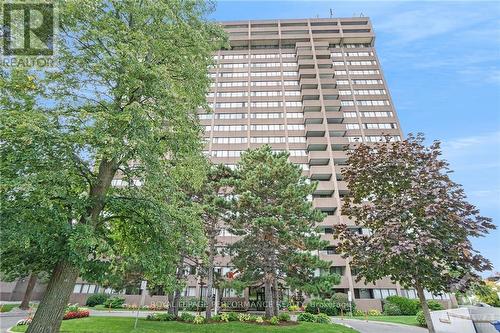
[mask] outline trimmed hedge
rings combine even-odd
[[[390,296],[385,299],[384,304],[384,312],[386,308],[386,304],[390,303],[398,307],[400,311],[400,315],[416,315],[419,309],[420,309],[420,305],[419,300],[415,299],[410,299],[405,297],[397,296]]]
[[[384,314],[389,315],[416,315],[421,308],[421,305],[418,299],[409,299],[404,297],[398,296],[389,296],[384,300],[383,304]],[[428,300],[427,302],[428,306],[431,311],[444,310],[444,306],[437,301],[433,300]],[[397,312],[399,308],[399,313]]]
[[[108,294],[100,293],[98,294],[93,294],[88,297],[86,301],[86,306],[93,307],[97,305],[100,305],[105,303],[107,299],[109,299],[110,296]]]
[[[430,301],[427,301],[428,306],[431,311],[433,311],[444,310],[444,306],[440,303],[438,301],[432,300],[428,300]]]
[[[125,303],[125,298],[119,297],[111,297],[113,298],[109,298],[104,302],[104,306],[108,308],[123,308],[123,304]]]

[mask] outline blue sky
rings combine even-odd
[[[402,1],[382,2],[340,1],[219,1],[213,19],[221,20],[329,17],[329,9],[333,8],[335,17],[351,17],[360,13],[371,18],[376,35],[376,48],[404,133],[424,132],[429,140],[440,139],[443,143],[444,157],[450,162],[454,180],[463,184],[470,201],[479,207],[482,214],[493,218],[496,225],[500,227],[500,2]],[[475,247],[493,262],[496,271],[500,271],[500,229],[483,238],[473,240]]]

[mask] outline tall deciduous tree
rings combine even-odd
[[[205,96],[209,83],[207,68],[212,63],[212,52],[221,47],[222,31],[204,18],[211,7],[210,2],[173,0],[117,1],[80,0],[60,2],[60,33],[57,68],[35,72],[34,84],[40,83],[47,91],[19,107],[15,84],[3,86],[1,119],[2,155],[2,215],[10,218],[1,220],[2,237],[21,240],[51,273],[47,289],[27,332],[57,332],[76,279],[79,275],[88,280],[97,280],[109,271],[119,271],[129,260],[139,266],[144,278],[158,279],[162,276],[171,277],[175,271],[169,264],[177,259],[177,238],[183,229],[174,226],[180,223],[201,231],[198,216],[187,207],[185,194],[177,190],[185,180],[200,187],[202,181],[200,131],[196,115],[197,108],[206,105]],[[21,215],[33,215],[28,219],[14,216],[16,208],[24,211]],[[121,186],[111,187],[114,177],[122,177]],[[8,81],[12,73],[4,73]]]
[[[448,163],[441,159],[440,143],[436,141],[427,148],[424,144],[424,137],[420,134],[399,142],[383,142],[372,145],[362,144],[349,154],[348,162],[350,166],[343,174],[348,185],[349,193],[344,202],[343,213],[354,219],[356,224],[370,230],[370,235],[358,235],[350,232],[346,225],[339,225],[336,232],[340,240],[339,248],[346,256],[350,256],[352,265],[358,270],[358,278],[371,282],[386,276],[408,288],[415,288],[422,305],[429,331],[434,332],[428,307],[425,299],[424,290],[434,293],[446,292],[458,285],[464,287],[478,279],[477,273],[491,268],[490,262],[473,249],[469,238],[482,236],[495,227],[489,218],[480,216],[478,209],[466,201],[466,197],[462,187],[450,180]]]
[[[241,273],[240,278],[250,284],[264,284],[266,317],[277,315],[277,296],[273,297],[273,287],[276,291],[277,280],[285,279],[287,275],[296,277],[300,275],[304,283],[313,279],[315,270],[328,264],[319,259],[313,252],[324,247],[324,242],[320,241],[315,224],[322,221],[325,216],[318,210],[314,209],[308,199],[317,185],[308,181],[302,174],[302,169],[288,161],[289,153],[273,153],[270,147],[266,145],[261,148],[245,152],[237,166],[233,187],[234,202],[231,222],[232,232],[242,237],[232,247],[235,253],[232,262]]]

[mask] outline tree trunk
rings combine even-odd
[[[168,295],[168,313],[170,314],[174,314],[174,306],[173,308],[175,293],[173,292],[169,294]]]
[[[274,316],[278,316],[279,314],[279,299],[278,284],[277,279],[274,279],[273,290],[272,289],[273,301],[273,314]]]
[[[181,295],[181,290],[176,289],[173,294],[172,301],[169,305],[168,313],[178,316],[178,313]],[[183,269],[184,267],[184,261],[185,260],[181,259],[177,266],[176,275],[176,282],[180,282],[183,277],[184,273]]]
[[[269,319],[273,316],[273,298],[272,291],[273,279],[271,275],[272,274],[266,274],[265,279],[264,277],[265,291],[265,316],[268,320]]]
[[[427,326],[429,333],[435,333],[435,331],[431,318],[430,312],[425,296],[423,288],[418,284],[416,284],[415,287],[419,299],[421,304],[423,313],[427,324]]]
[[[28,310],[29,308],[29,303],[31,299],[33,291],[37,281],[37,274],[35,273],[31,273],[29,277],[29,278],[25,292],[21,303],[19,308],[23,310]]]
[[[47,288],[33,319],[32,323],[28,326],[27,333],[55,333],[59,332],[60,327],[63,316],[75,283],[79,273],[79,269],[73,265],[65,261],[61,261],[55,266],[50,279]]]
[[[214,253],[215,249],[211,245],[210,247],[209,256],[208,260],[207,275],[207,282],[206,305],[206,312],[205,310],[206,319],[210,319],[211,318],[213,302],[213,297],[212,293],[214,276]]]
[[[181,294],[181,290],[175,290],[174,294],[173,307],[173,313],[177,318],[179,311],[180,302]]]

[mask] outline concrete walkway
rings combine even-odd
[[[30,312],[17,309],[14,309],[9,312],[4,313],[0,313],[0,333],[6,333],[9,328],[13,326],[20,320],[28,318],[29,313]]]
[[[414,326],[391,323],[369,321],[353,319],[344,319],[334,318],[332,322],[340,324],[345,324],[357,330],[361,333],[428,333],[427,329]]]

